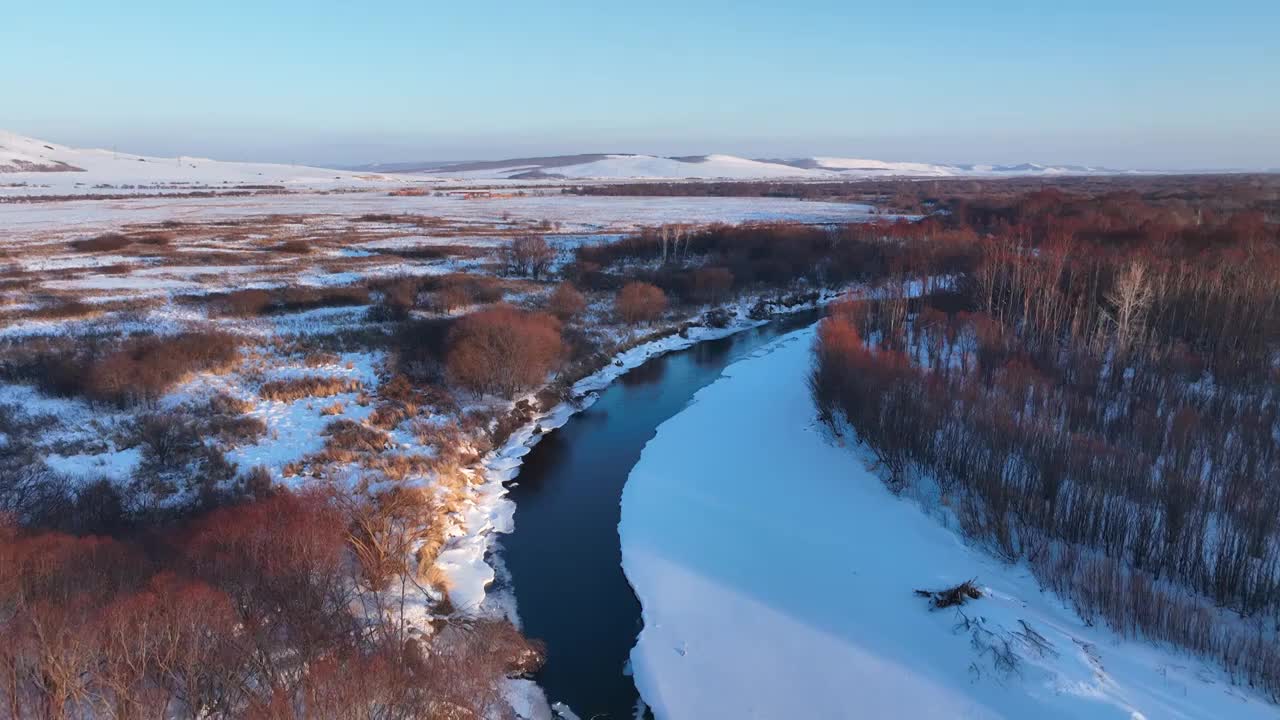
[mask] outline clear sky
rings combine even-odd
[[[67,144],[163,155],[188,154],[232,159],[334,163],[435,159],[480,159],[569,152],[730,153],[752,156],[839,155],[942,162],[1068,162],[1151,168],[1280,167],[1280,0],[1197,2],[989,1],[981,3],[818,0],[485,2],[481,0],[348,2],[247,2],[0,0],[0,128]]]

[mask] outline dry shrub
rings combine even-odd
[[[428,291],[439,293],[458,287],[464,288],[470,297],[470,302],[482,304],[499,302],[503,297],[506,285],[503,280],[489,275],[481,275],[465,273],[452,273],[445,275],[422,277],[422,289]]]
[[[309,241],[301,239],[293,239],[278,244],[270,248],[270,251],[291,254],[309,254],[313,248]]]
[[[328,423],[321,433],[327,437],[326,449],[354,452],[367,452],[371,453],[380,452],[391,445],[390,436],[385,432],[360,424],[348,419],[339,419]]]
[[[268,428],[264,421],[259,418],[244,415],[218,416],[211,419],[208,424],[208,433],[220,441],[237,445],[255,442],[265,435]]]
[[[372,590],[381,591],[389,587],[394,578],[412,573],[411,563],[415,547],[429,535],[434,509],[431,496],[423,490],[397,487],[354,504],[347,540],[357,560],[362,580]]]
[[[57,320],[86,317],[96,315],[102,312],[100,308],[76,299],[61,299],[31,311],[26,316],[32,319],[43,320]]]
[[[436,312],[445,313],[450,313],[473,304],[474,299],[470,290],[465,285],[457,285],[432,293],[430,300],[430,308]]]
[[[155,401],[170,389],[194,373],[227,370],[239,360],[239,339],[227,333],[209,331],[187,333],[169,337],[145,337],[126,340],[116,349],[91,361],[86,369],[83,391],[90,398],[124,404]]]
[[[395,401],[379,403],[370,415],[368,421],[372,426],[386,430],[391,430],[407,419],[417,414],[416,406]]]
[[[468,464],[475,459],[476,452],[470,446],[467,435],[457,423],[452,422],[441,424],[425,421],[415,422],[412,428],[415,438],[423,445],[435,449],[436,457],[440,464],[458,466]]]
[[[408,378],[401,374],[397,374],[389,380],[378,387],[378,395],[383,398],[403,402],[409,402],[415,400],[415,393],[412,384]]]
[[[438,460],[429,456],[420,454],[392,454],[383,452],[369,458],[362,464],[366,469],[380,472],[389,480],[400,482],[410,476],[421,476],[437,468],[441,464]]]
[[[342,307],[364,305],[370,302],[368,290],[361,287],[289,287],[282,292],[272,310],[280,312],[294,312],[327,307]]]
[[[412,277],[399,277],[371,285],[371,288],[380,294],[379,302],[369,310],[368,319],[372,322],[399,322],[407,319],[418,301],[419,281]]]
[[[615,300],[615,310],[619,318],[625,322],[633,324],[655,320],[667,309],[667,299],[662,290],[652,284],[641,282],[632,282],[625,285],[619,292]]]
[[[135,436],[141,448],[141,460],[130,485],[131,492],[142,496],[144,502],[161,501],[177,494],[192,496],[203,502],[213,503],[219,493],[219,485],[234,479],[235,469],[218,450],[206,444],[204,439],[210,431],[188,415],[177,412],[159,412],[140,416],[134,426]]]
[[[250,412],[255,407],[251,401],[235,397],[226,393],[219,393],[212,396],[208,402],[209,411],[213,414],[222,415],[238,415]]]
[[[128,236],[117,232],[109,232],[92,237],[76,240],[69,243],[72,249],[83,252],[108,252],[120,250],[130,245],[132,241]]]
[[[548,310],[563,321],[567,322],[583,312],[587,306],[586,297],[571,284],[567,282],[559,283],[548,299]]]
[[[503,255],[509,272],[513,274],[530,276],[536,279],[546,272],[555,260],[556,252],[554,248],[550,246],[542,235],[522,235],[512,240],[503,250]]]
[[[314,368],[326,366],[335,366],[341,363],[341,357],[334,353],[318,351],[307,353],[303,360],[303,364],[310,368]]]
[[[220,302],[224,313],[234,316],[249,317],[261,315],[269,308],[273,301],[272,294],[268,291],[260,289],[246,289],[228,293]]]
[[[362,385],[358,380],[331,376],[309,375],[300,377],[266,382],[259,388],[259,396],[266,400],[288,402],[311,397],[329,397],[340,394],[361,391]]]
[[[407,276],[394,278],[380,285],[379,290],[384,294],[384,302],[394,307],[402,308],[406,310],[413,307],[417,304],[417,297],[420,283],[417,278]]]
[[[133,236],[134,241],[140,244],[156,247],[162,247],[170,245],[173,239],[172,235],[166,233],[152,232]]]
[[[292,287],[279,290],[248,289],[230,292],[214,299],[226,315],[249,317],[273,313],[304,311],[326,307],[347,307],[367,304],[370,298],[367,289],[358,287]]]
[[[450,332],[447,365],[450,376],[461,385],[478,393],[495,393],[510,397],[522,390],[540,385],[556,367],[564,354],[560,323],[551,314],[523,311],[508,305],[501,305],[463,317]]]
[[[729,296],[734,284],[734,277],[732,272],[726,268],[720,267],[708,267],[695,270],[692,275],[692,294],[694,298],[702,302],[711,303],[723,302]]]
[[[343,402],[336,402],[332,404],[324,407],[320,411],[321,416],[328,416],[341,415],[345,409]]]

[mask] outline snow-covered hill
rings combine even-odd
[[[1080,166],[1046,166],[1030,163],[1015,165],[952,165],[830,157],[817,157],[797,159],[753,159],[721,154],[675,157],[629,154],[608,154],[530,158],[424,167],[417,171],[443,177],[474,180],[485,179],[588,179],[745,180],[768,179],[823,180],[875,177],[986,177],[1085,174],[1112,174],[1118,171]]]
[[[753,159],[723,154],[671,157],[637,154],[584,154],[459,163],[393,162],[342,170],[263,163],[230,162],[191,157],[161,158],[122,153],[111,150],[72,148],[0,130],[0,191],[69,194],[113,192],[171,192],[200,189],[225,189],[248,185],[280,185],[300,189],[477,181],[618,180],[803,180],[817,181],[875,177],[990,177],[1114,173],[1105,169],[1075,166],[1009,165],[950,165],[818,156],[799,159]]]
[[[91,192],[132,191],[177,191],[207,188],[217,189],[249,185],[278,185],[319,188],[405,182],[410,180],[383,174],[334,170],[277,164],[230,162],[188,157],[164,158],[136,155],[109,150],[72,148],[0,130],[0,186],[21,186],[51,192],[74,194]]]

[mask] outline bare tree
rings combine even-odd
[[[530,276],[537,279],[547,272],[554,261],[556,253],[554,248],[540,235],[524,235],[516,238],[503,250],[509,272],[518,275]]]
[[[1107,302],[1112,306],[1109,316],[1113,330],[1117,354],[1125,354],[1132,345],[1141,331],[1142,321],[1153,300],[1154,295],[1145,264],[1135,260],[1130,262],[1126,269],[1117,277],[1111,289],[1106,295]]]

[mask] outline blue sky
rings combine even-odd
[[[852,155],[891,160],[1078,162],[1126,167],[1280,167],[1280,2],[1056,2],[987,2],[975,9],[958,2],[868,3],[830,1],[450,2],[384,0],[364,7],[351,2],[14,2],[0,13],[0,127],[53,141],[155,154],[199,154],[223,158],[322,163],[432,159],[475,159],[571,152],[733,153],[753,156]]]

